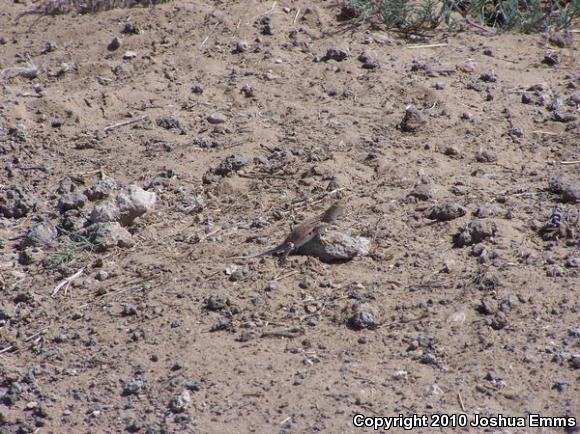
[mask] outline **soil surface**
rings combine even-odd
[[[530,415],[580,417],[580,252],[579,248],[580,156],[580,55],[572,35],[488,35],[473,27],[408,39],[356,19],[337,18],[341,8],[336,2],[175,0],[149,8],[115,9],[87,15],[19,16],[35,3],[4,1],[0,15],[0,431],[10,433],[210,433],[243,432],[269,433],[362,432],[352,424],[353,415],[381,416],[446,414],[524,416]],[[330,264],[309,256],[291,255],[284,264],[275,258],[227,259],[259,252],[282,241],[293,225],[320,213],[340,197],[347,201],[347,213],[337,222],[338,230],[370,240],[370,254]],[[94,208],[110,203],[128,188],[155,203],[97,224]],[[564,428],[487,428],[487,432],[566,432]],[[429,427],[409,432],[449,432],[449,428]],[[459,432],[484,431],[467,426]]]

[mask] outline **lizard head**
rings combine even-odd
[[[323,214],[321,220],[327,223],[335,223],[337,219],[341,217],[345,213],[346,209],[346,202],[343,198],[334,202]]]

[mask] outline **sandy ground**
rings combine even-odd
[[[471,27],[411,41],[355,20],[337,21],[340,6],[332,2],[175,0],[152,8],[118,9],[90,15],[15,18],[32,4],[6,1],[0,12],[0,281],[0,433],[205,433],[250,432],[263,433],[366,432],[353,426],[353,415],[380,416],[448,414],[525,416],[530,415],[580,417],[580,317],[579,240],[580,126],[580,57],[573,38],[548,39],[546,35],[484,35]],[[284,265],[270,257],[232,261],[228,256],[256,253],[284,238],[292,225],[325,209],[335,198],[346,198],[349,212],[337,223],[340,230],[371,239],[371,254],[342,263],[324,263],[313,257],[292,255]],[[99,251],[75,238],[98,201],[82,195],[104,176],[114,179],[121,188],[134,184],[156,194],[156,206],[127,227],[132,243]],[[563,428],[487,428],[487,432],[533,433],[572,432]],[[42,221],[49,229],[47,242],[31,242],[28,229]],[[555,233],[539,233],[559,202],[561,211]],[[432,208],[447,204],[457,212],[433,218]],[[82,269],[83,273],[52,295],[57,284]],[[449,428],[427,427],[410,432],[449,432]],[[408,105],[415,117],[400,125]],[[459,432],[484,432],[468,425]]]

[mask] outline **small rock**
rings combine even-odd
[[[107,50],[112,51],[114,51],[121,47],[121,41],[119,37],[114,37],[108,45],[107,48]]]
[[[234,48],[232,52],[236,54],[241,53],[243,53],[249,50],[249,44],[247,41],[243,40],[238,40],[235,44]]]
[[[454,238],[454,243],[456,247],[463,247],[478,243],[484,240],[495,236],[498,230],[497,224],[491,220],[476,220],[465,225]]]
[[[444,260],[443,266],[440,271],[440,272],[449,274],[450,273],[451,273],[457,269],[457,264],[455,260],[449,258]]]
[[[27,266],[41,261],[46,259],[46,255],[41,251],[37,248],[33,249],[29,248],[24,248],[19,252],[18,259],[18,263],[22,265]]]
[[[219,331],[228,330],[232,329],[232,319],[229,317],[222,317],[215,323],[210,327],[210,332],[214,332]]]
[[[421,357],[419,361],[424,364],[438,366],[439,362],[437,358],[433,353],[429,352],[425,352]],[[440,394],[438,393],[434,393],[436,392],[434,391],[438,389],[433,389],[434,394]],[[439,393],[441,390],[442,389],[439,389]]]
[[[128,60],[133,59],[137,57],[137,53],[133,51],[126,51],[123,56],[123,59]]]
[[[454,323],[464,323],[466,319],[466,315],[464,311],[453,312],[447,319],[447,322]]]
[[[580,353],[574,353],[576,354],[572,354],[569,361],[570,365],[573,369],[580,369]]]
[[[240,90],[243,95],[247,98],[250,98],[255,97],[255,93],[254,88],[247,84],[244,84]]]
[[[437,75],[433,70],[430,64],[426,62],[422,61],[413,60],[411,64],[410,70],[413,72],[421,72],[430,77],[436,77]]]
[[[181,212],[189,214],[194,214],[199,213],[205,209],[206,205],[206,200],[202,194],[192,194],[187,191],[180,189],[179,194],[179,204],[176,208]]]
[[[466,62],[457,66],[458,69],[463,72],[468,73],[473,73],[475,70],[475,64],[472,62]]]
[[[171,400],[169,407],[172,413],[181,413],[185,411],[189,406],[191,402],[191,396],[190,392],[185,388],[182,393],[176,397]]]
[[[461,116],[462,119],[467,120],[471,120],[473,117],[472,113],[468,112],[463,112]]]
[[[122,307],[121,315],[124,316],[132,316],[137,314],[138,310],[136,306],[132,304],[128,303],[124,303],[120,306]]]
[[[349,50],[345,49],[329,48],[326,53],[326,55],[321,59],[324,61],[332,60],[340,62],[348,58],[351,54]]]
[[[521,102],[524,104],[533,104],[533,100],[531,96],[527,93],[524,92],[521,97]]]
[[[564,392],[570,387],[570,383],[564,382],[556,382],[552,387],[553,390],[557,390],[559,392]]]
[[[22,187],[12,187],[0,192],[0,217],[11,218],[20,218],[27,215],[37,207],[35,201]]]
[[[146,190],[155,189],[156,187],[165,188],[169,187],[172,181],[177,178],[176,172],[172,169],[168,169],[162,171],[154,177],[148,185],[147,184]]]
[[[95,280],[102,281],[106,280],[109,278],[109,274],[107,271],[101,270],[97,272],[95,278],[97,279]]]
[[[9,320],[14,317],[16,313],[13,307],[7,305],[3,306],[4,305],[0,304],[0,321],[4,321]]]
[[[95,201],[100,200],[104,198],[112,191],[118,188],[118,184],[114,179],[109,177],[105,175],[102,175],[100,180],[96,184],[83,192],[90,201]]]
[[[58,207],[60,212],[63,213],[69,210],[81,208],[84,206],[88,199],[86,195],[78,192],[72,192],[74,193],[69,193],[62,196],[59,201]]]
[[[229,156],[216,168],[213,171],[216,175],[225,176],[231,173],[236,172],[248,164],[248,161],[242,156],[238,154],[234,154]]]
[[[324,262],[343,261],[351,260],[355,257],[368,255],[370,251],[370,240],[363,237],[354,237],[345,233],[332,229],[326,228],[318,231],[317,236],[310,241],[299,248],[297,252],[299,254],[316,257]]]
[[[449,221],[461,217],[465,215],[467,211],[464,207],[456,203],[446,203],[441,205],[437,205],[431,208],[428,218],[433,220],[442,221]]]
[[[563,268],[557,265],[550,265],[547,269],[545,274],[549,277],[561,277],[565,275],[565,272]]]
[[[563,104],[562,99],[558,96],[554,96],[551,101],[546,108],[550,111],[554,112],[558,110]],[[559,116],[562,116],[561,112],[560,114],[559,112]],[[555,114],[553,118],[556,118]]]
[[[207,121],[211,124],[220,124],[225,123],[227,119],[226,118],[223,114],[218,112],[214,112],[207,117]]]
[[[520,138],[524,136],[524,132],[521,128],[515,127],[509,131],[510,136],[520,137],[518,138]]]
[[[72,236],[73,241],[79,241],[83,242],[88,241],[96,246],[97,250],[104,251],[114,247],[131,247],[135,244],[130,233],[117,222],[104,222],[90,225]]]
[[[491,323],[491,327],[495,330],[500,330],[504,328],[508,325],[508,321],[507,317],[504,312],[501,312],[501,311],[496,314]]]
[[[445,147],[444,152],[443,150],[444,155],[451,156],[456,156],[460,154],[460,151],[458,147],[454,145],[450,145]]]
[[[153,192],[148,192],[139,187],[134,185],[130,185],[118,193],[116,197],[98,205],[93,209],[90,215],[90,221],[93,223],[118,222],[123,226],[128,226],[132,224],[135,219],[152,210],[156,202],[156,194]]]
[[[490,297],[483,297],[481,301],[481,303],[478,309],[480,312],[486,315],[493,315],[497,313],[498,309],[498,305],[497,301]]]
[[[217,295],[212,295],[207,299],[206,304],[206,308],[209,310],[214,311],[218,311],[223,309],[229,304],[229,300],[225,296]]]
[[[39,404],[35,406],[33,414],[37,417],[41,418],[45,418],[49,417],[49,412],[47,406],[43,404]]]
[[[418,200],[425,201],[432,199],[435,195],[437,188],[435,184],[431,183],[422,183],[417,185],[409,195],[409,196],[417,198]]]
[[[270,16],[263,16],[258,22],[261,34],[266,35],[273,35],[274,33],[273,27],[272,25]]]
[[[187,380],[184,385],[186,388],[187,389],[194,392],[200,391],[202,387],[200,383],[201,382],[199,382],[195,380]]]
[[[203,94],[204,90],[204,89],[203,85],[199,84],[194,84],[191,89],[192,93],[200,95]]]
[[[484,81],[485,82],[496,82],[497,80],[497,76],[494,74],[489,72],[485,72],[480,75],[480,80]]]
[[[435,89],[437,90],[441,90],[445,89],[446,85],[444,82],[436,82],[434,86]]]
[[[489,150],[485,149],[483,150],[479,150],[476,154],[475,158],[477,162],[484,163],[489,163],[496,162],[498,158],[496,154]]]
[[[20,247],[23,248],[30,246],[38,246],[36,247],[50,246],[57,237],[58,233],[55,227],[50,223],[46,221],[42,221],[31,226],[27,231],[21,240]]]
[[[29,291],[24,291],[26,292],[20,292],[14,296],[13,301],[13,302],[17,304],[20,303],[28,303],[34,301],[34,295],[33,293]]]
[[[549,66],[554,66],[560,63],[560,57],[558,53],[556,52],[548,52],[550,53],[546,53],[542,61],[542,63],[543,63]]]
[[[337,17],[337,21],[346,21],[351,19],[360,17],[364,11],[359,6],[349,3],[345,3],[347,4],[343,5]]]
[[[481,92],[485,89],[484,88],[480,83],[475,82],[471,82],[467,84],[466,87],[469,90],[473,90],[477,92]]]
[[[561,201],[565,203],[580,203],[580,180],[575,180],[573,181],[567,178],[561,176],[557,176],[550,179],[549,184],[549,189],[552,193],[561,195]]]
[[[485,50],[484,48],[483,54],[487,56],[493,57],[494,56],[494,52],[492,48],[486,48]]]
[[[168,116],[166,116],[156,119],[156,124],[160,127],[169,130],[173,129],[178,130],[182,130],[182,128],[179,119],[172,115]]]
[[[8,406],[13,406],[21,399],[23,391],[23,387],[17,382],[13,382],[8,388],[8,389],[4,394],[1,399],[4,404]]]
[[[356,330],[367,329],[371,329],[375,328],[379,325],[376,313],[374,309],[370,304],[366,303],[355,303],[351,308],[352,312],[352,316],[349,318],[348,325],[352,328]]]
[[[577,120],[577,117],[573,115],[569,114],[565,114],[560,112],[556,110],[556,111],[553,112],[553,119],[558,122],[566,123],[573,122]]]
[[[512,294],[509,294],[508,296],[503,299],[500,303],[499,308],[501,311],[506,313],[511,311],[513,308],[519,304],[517,297]]]
[[[18,124],[18,125],[14,127],[10,127],[8,130],[8,137],[14,141],[17,142],[21,143],[25,143],[27,140],[27,134],[25,128],[22,124]]]
[[[139,378],[135,378],[124,386],[122,393],[123,396],[136,395],[142,390],[145,388],[145,384],[143,379]]]
[[[401,130],[405,132],[414,132],[418,131],[422,129],[426,126],[428,122],[426,117],[414,107],[410,106],[406,110],[405,114],[400,124]]]
[[[126,426],[126,430],[129,432],[134,433],[139,431],[145,428],[145,424],[142,420],[138,419],[130,419]]]
[[[126,34],[131,34],[135,35],[140,33],[140,29],[134,24],[128,21],[126,21],[123,25],[122,30],[121,28],[121,33]]]
[[[378,63],[377,59],[368,52],[365,51],[359,55],[358,60],[363,63],[362,67],[366,69],[374,69],[378,67]]]
[[[501,214],[502,212],[502,208],[498,206],[490,205],[492,206],[482,205],[477,206],[477,207],[473,213],[473,215],[479,218],[486,218],[492,216],[497,216]]]

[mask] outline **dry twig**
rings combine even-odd
[[[104,134],[105,133],[118,128],[136,123],[141,121],[147,119],[147,116],[142,116],[142,117],[121,122],[111,125],[106,127],[101,130]]]
[[[77,278],[83,273],[85,268],[83,266],[82,268],[72,275],[66,278],[57,285],[54,289],[51,295],[53,297],[55,297],[58,292],[64,287],[65,291],[69,284]]]

